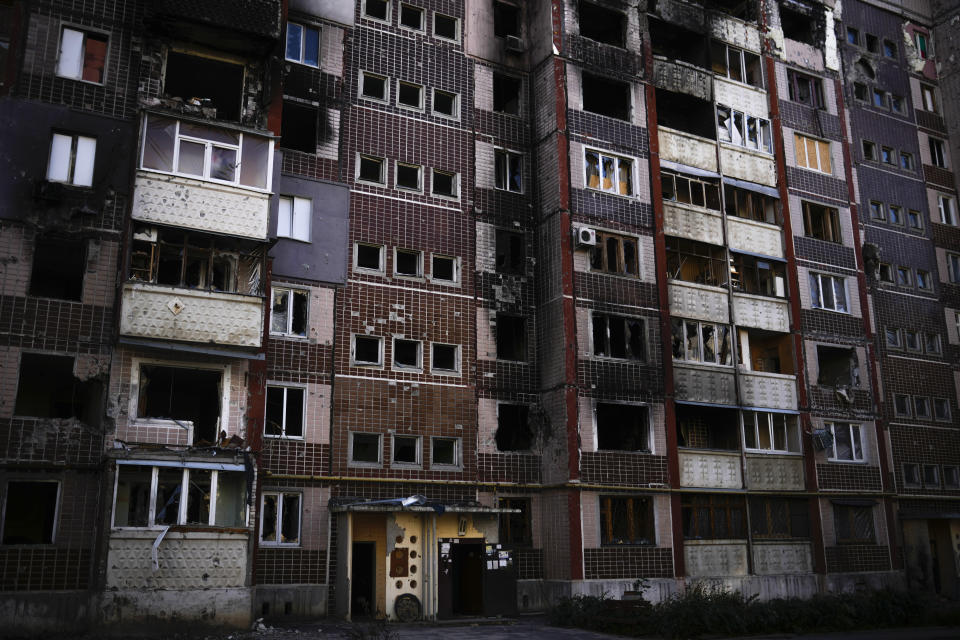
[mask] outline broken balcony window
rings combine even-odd
[[[809,538],[809,506],[807,500],[799,498],[788,498],[757,496],[751,496],[749,500],[751,530],[754,537],[760,539],[804,539]]]
[[[733,409],[727,409],[716,407],[705,407],[694,405],[677,404],[677,418],[678,446],[687,448],[723,450],[734,451],[739,449],[739,421],[737,411]]]
[[[667,236],[666,241],[667,263],[667,276],[672,279],[719,287],[726,286],[730,270],[725,251],[723,247],[678,237]]]
[[[526,265],[525,242],[525,235],[521,232],[497,229],[496,234],[496,272],[501,273],[520,275],[524,273]]]
[[[264,545],[298,545],[300,541],[301,493],[297,492],[265,491],[262,498],[262,510],[260,540]]]
[[[842,236],[840,226],[839,211],[835,208],[826,206],[816,203],[803,201],[803,222],[804,232],[806,236],[837,243],[842,243]]]
[[[216,109],[216,117],[223,120],[240,121],[244,74],[243,66],[207,57],[172,51],[167,55],[164,94],[172,98],[180,98],[187,104],[209,105]]]
[[[242,527],[246,525],[246,475],[240,472],[164,466],[156,467],[140,464],[118,464],[113,515],[113,526],[126,528],[189,524],[228,527]],[[151,496],[155,496],[153,503],[154,516],[151,521],[150,508]],[[182,500],[184,486],[187,492],[186,502]]]
[[[851,348],[837,347],[818,345],[817,350],[818,373],[817,384],[822,386],[843,387],[847,386],[860,387],[860,381],[859,366],[855,350]]]
[[[307,336],[308,322],[309,292],[302,290],[274,287],[272,291],[271,322],[271,334],[301,337]]]
[[[76,301],[81,301],[86,263],[85,243],[80,240],[70,240],[38,237],[34,244],[33,262],[30,280],[29,295],[33,296]]]
[[[655,543],[653,505],[650,497],[644,496],[602,496],[600,499],[601,545],[648,545]]]
[[[590,260],[591,270],[620,275],[638,276],[638,252],[637,239],[632,237],[624,236],[598,231],[596,235],[596,244],[591,251]]]
[[[631,116],[631,84],[583,72],[582,79],[583,110],[589,112],[622,120],[630,121]]]
[[[649,16],[649,32],[653,54],[657,56],[661,56],[671,61],[683,61],[701,68],[708,68],[708,40],[704,35],[675,24]]]
[[[503,360],[526,361],[527,340],[526,331],[526,321],[524,317],[497,312],[495,329],[497,350],[497,358]]]
[[[635,360],[642,361],[646,360],[646,336],[645,323],[643,319],[603,314],[594,312],[591,317],[592,323],[592,344],[594,356]]]
[[[316,154],[319,129],[318,121],[320,114],[319,109],[311,105],[307,105],[284,99],[282,108],[283,112],[281,127],[281,139],[278,145],[284,148],[312,154]]]
[[[819,4],[805,0],[779,0],[781,26],[785,37],[800,42],[813,45],[823,41],[821,21],[818,17],[818,10],[821,14],[823,9]]]
[[[154,520],[156,525],[175,525],[179,523],[180,503],[182,496],[184,469],[162,467],[157,469],[156,476],[156,498],[154,504],[155,516]]]
[[[729,366],[732,365],[731,339],[729,326],[725,325],[672,318],[671,322],[672,326],[672,354],[674,359],[692,362],[699,362]]]
[[[723,105],[717,105],[717,135],[720,140],[750,149],[773,153],[771,128],[769,120],[750,115]]]
[[[661,176],[662,200],[705,208],[716,211],[720,211],[721,207],[720,203],[719,186],[716,181],[678,172],[663,169]]]
[[[496,446],[499,451],[527,451],[531,449],[533,436],[529,421],[529,405],[500,403],[497,408],[498,427],[495,436]]]
[[[76,418],[89,425],[94,426],[99,424],[102,410],[103,390],[100,381],[93,379],[83,381],[74,376],[74,357],[25,352],[21,354],[20,366],[14,415],[56,419]]]
[[[267,390],[265,425],[265,437],[303,438],[304,433],[304,422],[305,390],[301,387],[289,387],[273,385],[268,385]]]
[[[11,480],[6,483],[6,494],[2,541],[2,545],[36,545],[53,543],[56,526],[57,507],[59,499],[60,483],[56,481],[43,481]]]
[[[755,411],[743,411],[742,415],[744,446],[745,450],[773,453],[801,452],[798,426],[797,416],[790,414]]]
[[[185,524],[209,524],[211,503],[211,482],[212,474],[211,470],[193,469],[189,471],[188,481],[187,500]]]
[[[154,365],[141,365],[137,411],[137,418],[172,420],[184,427],[193,423],[194,445],[201,442],[214,443],[218,440],[222,394],[221,371]]]
[[[751,328],[737,327],[739,363],[748,371],[758,371],[789,375],[794,374],[792,347],[792,343],[788,334]]]
[[[628,451],[637,451],[650,452],[648,407],[641,405],[609,403],[597,403],[595,409],[597,450]]]
[[[625,45],[626,17],[622,12],[609,9],[593,3],[580,0],[579,6],[579,19],[580,35],[598,42],[623,48]]]
[[[431,368],[434,373],[459,373],[460,369],[460,350],[459,345],[435,343],[431,345]]]
[[[518,6],[506,2],[494,1],[493,6],[494,30],[494,36],[504,38],[512,36],[518,38],[521,34],[521,27],[520,23],[521,11]]]
[[[710,495],[700,495],[684,494],[681,498],[682,525],[684,538],[689,540],[732,539],[745,539],[747,535],[745,503],[743,497],[714,494]]]
[[[113,527],[146,527],[149,523],[150,497],[152,482],[152,467],[136,465],[120,465],[117,471],[117,483]]]
[[[496,112],[516,115],[520,115],[521,93],[522,84],[520,79],[499,73],[494,72],[493,77],[493,110]]]
[[[782,217],[778,199],[752,190],[735,187],[727,184],[724,188],[724,208],[727,216],[733,216],[770,224],[782,225]]]
[[[531,510],[531,500],[527,498],[502,497],[498,499],[497,506],[506,509],[519,509],[519,513],[501,513],[499,517],[499,543],[511,546],[528,546],[532,544]]]
[[[657,125],[712,140],[717,140],[717,128],[711,124],[715,117],[713,103],[690,95],[665,90],[657,88],[656,92],[657,110]]]
[[[712,69],[714,73],[738,82],[742,82],[757,87],[763,87],[763,79],[761,63],[759,55],[716,41],[711,41],[711,59]]]

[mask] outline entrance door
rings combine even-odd
[[[452,562],[453,594],[452,608],[455,615],[482,615],[484,610],[483,605],[484,556],[483,551],[483,546],[482,542],[461,543],[453,545],[451,557]]]
[[[376,600],[375,579],[376,567],[375,556],[376,544],[372,542],[353,542],[352,547],[351,590],[351,619],[373,616],[376,612]]]

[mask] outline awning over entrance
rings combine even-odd
[[[436,501],[432,501],[421,495],[416,495],[405,498],[400,498],[373,500],[345,498],[332,498],[329,503],[330,512],[434,512],[439,514],[450,513],[470,513],[485,514],[520,513],[520,509],[500,507],[491,507],[475,503],[451,503]]]

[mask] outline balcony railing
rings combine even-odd
[[[693,402],[699,402],[732,406],[737,404],[733,369],[726,367],[722,367],[682,363],[674,361],[674,370],[675,393],[678,400]]]
[[[737,293],[733,293],[734,321],[739,326],[749,327],[779,332],[788,332],[790,328],[789,310],[788,303],[785,299]]]
[[[680,484],[684,487],[722,488],[738,489],[742,488],[742,479],[739,452],[699,451],[679,450]]]
[[[765,153],[747,150],[724,144],[721,148],[721,159],[725,174],[739,179],[775,187],[777,183],[776,168],[773,156]]]
[[[798,455],[748,454],[746,460],[746,485],[748,489],[759,490],[804,490],[804,470],[802,457]]]
[[[801,541],[797,542],[754,542],[752,549],[754,573],[761,575],[791,574],[812,573],[812,556],[810,543]]]
[[[660,147],[660,154],[662,159],[714,172],[718,171],[716,153],[716,143],[712,140],[673,129],[661,126],[658,131]]]
[[[796,377],[791,375],[741,370],[741,398],[744,405],[754,407],[797,410]]]
[[[727,290],[722,288],[677,280],[669,280],[668,285],[668,293],[671,315],[677,317],[705,320],[724,324],[729,322],[729,306],[727,300]]]
[[[748,572],[747,541],[729,540],[706,541],[692,540],[685,540],[684,545],[684,558],[687,575],[693,577],[732,576],[746,576]]]
[[[727,218],[728,228],[728,243],[731,249],[769,256],[782,258],[784,254],[781,238],[782,232],[780,228],[776,226],[743,218],[731,216]]]
[[[677,203],[664,201],[664,231],[667,235],[676,236],[709,243],[716,243],[717,239],[723,237],[722,224],[722,217],[718,214],[702,208],[692,209]]]

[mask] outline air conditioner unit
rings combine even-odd
[[[597,242],[596,230],[588,227],[574,227],[575,240],[578,247],[591,247],[596,246]]]
[[[522,38],[515,36],[506,36],[506,42],[505,47],[506,51],[513,53],[523,53],[525,50],[525,44]]]

